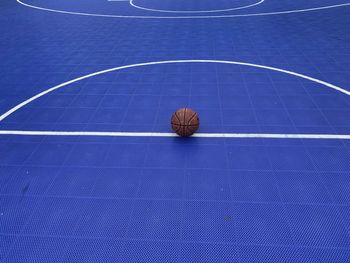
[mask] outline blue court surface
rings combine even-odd
[[[308,262],[350,262],[350,0],[45,0],[0,0],[0,262]],[[170,115],[181,107],[191,107],[199,113],[201,127],[192,138],[180,138],[171,132]]]

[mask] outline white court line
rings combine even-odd
[[[180,137],[174,133],[147,132],[96,132],[92,131],[88,132],[80,131],[30,131],[8,130],[0,130],[0,135],[15,135],[38,136],[86,136],[109,137]],[[196,133],[190,137],[201,138],[256,138],[279,139],[339,139],[346,140],[350,139],[350,135],[323,134],[277,134],[243,133]]]
[[[199,19],[222,18],[246,17],[262,16],[275,15],[290,14],[306,12],[322,10],[341,7],[350,6],[350,3],[339,4],[326,6],[316,7],[312,8],[291,10],[273,12],[257,13],[242,14],[230,15],[222,15],[200,16],[202,15],[194,16],[147,16],[125,15],[120,15],[100,14],[94,13],[74,12],[54,9],[46,8],[25,3],[20,0],[15,0],[20,4],[27,7],[39,10],[58,13],[65,14],[87,16],[101,17],[116,18],[124,18],[147,19]]]
[[[192,10],[186,11],[166,10],[160,9],[155,9],[143,7],[138,5],[134,3],[134,0],[130,0],[129,3],[132,6],[138,9],[155,12],[172,13],[204,13],[223,12],[231,11],[249,8],[255,6],[262,4],[265,0],[261,0],[253,4],[248,5],[234,8],[221,9],[211,10],[196,11]],[[114,0],[107,0],[110,1],[116,1]]]
[[[161,61],[141,63],[122,66],[100,71],[83,76],[77,78],[63,83],[48,89],[24,101],[11,109],[0,116],[0,122],[13,113],[26,105],[39,98],[55,90],[59,89],[68,85],[88,78],[106,73],[124,69],[144,66],[165,64],[184,63],[218,63],[225,64],[238,65],[259,68],[280,72],[295,76],[317,83],[338,91],[346,95],[350,96],[350,91],[344,89],[327,82],[314,78],[298,73],[294,72],[273,67],[256,64],[250,63],[241,62],[233,61],[211,60],[172,60],[170,61]]]

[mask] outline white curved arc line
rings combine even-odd
[[[350,3],[339,4],[335,5],[325,6],[312,8],[283,11],[272,12],[260,13],[255,13],[235,15],[227,15],[205,16],[143,16],[121,15],[113,15],[103,14],[89,13],[75,12],[60,10],[51,9],[32,5],[25,3],[20,0],[15,0],[20,4],[27,7],[39,10],[52,12],[66,14],[74,15],[91,16],[99,17],[116,18],[124,18],[147,19],[198,19],[221,18],[230,18],[239,17],[262,16],[275,15],[288,14],[306,12],[315,11],[334,8],[346,6],[350,6]]]
[[[148,132],[101,132],[93,131],[89,132],[83,131],[30,131],[8,130],[0,130],[0,135],[12,135],[35,136],[86,136],[109,137],[180,137],[174,133]],[[196,133],[190,137],[201,138],[255,138],[278,139],[342,139],[346,140],[350,139],[350,135],[324,134],[271,134],[249,133]]]
[[[127,65],[104,70],[96,72],[83,76],[74,79],[60,84],[44,91],[28,99],[14,107],[0,116],[0,122],[13,113],[26,105],[39,98],[53,91],[68,85],[82,80],[91,77],[106,73],[123,69],[152,65],[166,64],[179,63],[214,63],[229,64],[245,66],[266,69],[284,73],[306,79],[325,86],[343,93],[350,96],[350,91],[344,89],[327,82],[314,78],[298,73],[294,72],[273,67],[255,64],[249,63],[232,61],[212,60],[172,60],[168,61],[163,61],[149,62]]]
[[[155,9],[143,7],[135,4],[134,1],[135,0],[130,0],[129,3],[132,6],[138,9],[155,12],[172,13],[207,13],[224,12],[237,10],[244,9],[256,6],[261,4],[266,0],[261,0],[253,4],[250,4],[250,5],[233,8],[222,9],[212,10],[194,11],[195,10],[189,11],[181,11],[171,10]]]

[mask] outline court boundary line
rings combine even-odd
[[[211,10],[195,11],[196,10],[190,11],[183,11],[179,10],[179,11],[172,10],[154,9],[136,5],[134,2],[136,0],[130,0],[129,3],[132,7],[143,10],[148,11],[163,13],[179,13],[177,14],[186,13],[207,13],[226,12],[231,11],[244,9],[256,6],[261,4],[266,1],[264,0],[257,0],[259,1],[249,5],[234,8],[220,9],[215,10]],[[119,1],[121,0],[108,0],[110,2]]]
[[[10,135],[33,136],[84,136],[107,137],[179,137],[176,133],[157,132],[112,132],[90,131],[50,131],[8,130],[0,130],[0,135]],[[280,134],[258,133],[196,133],[190,137],[199,138],[233,138],[242,139],[246,138],[269,139],[325,139],[350,140],[350,135],[344,134],[340,135],[338,134]]]
[[[0,116],[0,122],[13,113],[26,105],[39,98],[53,91],[82,80],[99,75],[123,69],[138,67],[153,65],[167,64],[186,63],[216,63],[223,64],[238,65],[259,68],[280,72],[301,78],[314,82],[338,91],[349,96],[350,96],[350,91],[344,89],[327,82],[311,77],[298,73],[278,68],[267,66],[251,63],[241,62],[235,61],[213,60],[171,60],[167,61],[160,61],[131,64],[112,68],[88,74],[74,79],[60,84],[39,93],[17,105],[1,115]]]
[[[146,19],[200,19],[223,18],[247,17],[249,17],[276,15],[289,14],[307,12],[316,11],[347,6],[350,6],[350,2],[341,4],[325,6],[311,8],[291,10],[271,12],[259,13],[242,14],[232,15],[227,15],[205,16],[148,16],[140,15],[142,16],[132,15],[117,15],[105,14],[91,13],[77,12],[61,10],[53,9],[37,6],[32,5],[25,3],[20,0],[15,0],[19,4],[31,8],[43,11],[53,12],[57,13],[74,15],[89,16],[111,18],[123,18]]]

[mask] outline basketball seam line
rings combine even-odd
[[[198,125],[192,124],[182,124],[170,123],[173,125],[179,126],[183,127],[181,126],[190,127],[195,127]]]
[[[187,125],[191,125],[189,124],[192,120],[197,114],[195,111],[189,120],[188,119]]]
[[[178,130],[179,130],[180,126],[176,124],[171,123],[172,129],[176,134]]]
[[[181,123],[180,117],[177,115],[177,112],[175,112],[175,115],[179,122],[180,125]]]
[[[185,108],[184,114],[183,118],[185,126],[184,124],[183,127],[183,134],[184,136],[188,136],[188,129],[186,123],[187,108]]]

